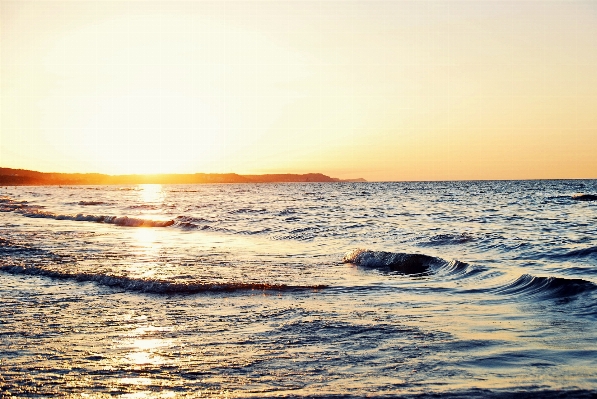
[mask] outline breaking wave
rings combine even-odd
[[[72,215],[55,214],[51,212],[47,212],[38,210],[29,210],[31,211],[21,212],[24,216],[32,218],[45,218],[59,220],[84,221],[91,222],[111,224],[130,227],[166,227],[174,224],[174,220],[154,220],[138,218],[134,218],[126,216],[119,216],[91,215],[82,214]]]
[[[363,249],[356,249],[345,254],[342,262],[355,264],[359,266],[384,270],[406,274],[433,274],[446,278],[457,279],[466,278],[488,270],[485,268],[471,265],[467,263],[456,260],[447,261],[443,259],[422,254],[397,253],[381,251],[374,251]]]
[[[44,218],[58,220],[83,221],[110,224],[121,226],[134,227],[165,227],[173,225],[175,222],[172,220],[155,220],[129,217],[125,216],[90,215],[81,213],[74,215],[62,214],[58,214],[51,212],[42,210],[40,206],[30,205],[25,201],[15,201],[9,198],[0,198],[0,212],[14,212],[19,213],[26,217],[35,218]],[[103,202],[89,202],[84,205],[96,205],[103,204]]]
[[[374,251],[363,249],[356,249],[345,254],[342,262],[355,264],[360,266],[385,270],[407,274],[432,274],[442,278],[448,277],[458,279],[471,276],[488,270],[486,268],[474,266],[457,260],[447,261],[440,258],[419,254],[396,253],[381,251]],[[470,292],[483,292],[501,295],[514,296],[524,296],[539,299],[553,299],[573,297],[580,294],[597,290],[597,285],[589,281],[578,279],[572,279],[557,277],[540,277],[524,274],[515,280],[496,287],[470,290]]]
[[[406,274],[421,274],[428,273],[431,266],[447,263],[442,259],[425,255],[419,254],[395,253],[382,251],[374,251],[363,249],[356,249],[345,254],[342,262],[355,264],[359,266],[382,269],[386,269],[390,271]]]
[[[165,280],[144,278],[136,278],[124,276],[115,276],[98,273],[88,273],[84,272],[72,273],[47,269],[36,266],[27,266],[20,264],[0,265],[0,270],[10,274],[39,276],[62,280],[70,280],[80,282],[92,282],[104,286],[137,292],[155,294],[172,295],[177,294],[186,295],[190,294],[247,291],[287,291],[314,290],[328,288],[324,285],[292,285],[269,283],[239,282],[216,282],[212,283],[194,282],[178,282]]]

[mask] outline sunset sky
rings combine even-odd
[[[371,180],[508,179],[527,178],[597,178],[597,1],[267,1],[151,1],[0,1],[1,97],[0,166],[52,172],[152,173],[234,172],[239,173],[298,173],[319,172],[342,178],[361,177]]]

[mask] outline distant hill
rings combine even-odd
[[[214,183],[265,183],[288,182],[341,182],[345,181],[358,182],[364,182],[364,179],[358,179],[342,180],[319,173],[299,174],[276,174],[254,175],[241,175],[233,173],[219,174],[208,174],[204,173],[186,174],[118,175],[107,175],[95,173],[82,174],[78,173],[46,173],[20,169],[0,168],[0,185],[8,186],[19,185],[98,185],[121,184],[189,184]]]

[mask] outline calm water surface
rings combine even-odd
[[[542,396],[589,397],[597,393],[597,201],[574,201],[575,193],[597,193],[597,180],[482,182],[95,186],[53,187],[4,187],[0,192],[0,396],[27,397],[61,396],[184,397],[373,397],[442,394],[447,396],[482,397],[526,391]]]

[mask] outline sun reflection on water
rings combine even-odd
[[[123,351],[123,355],[120,359],[120,363],[124,365],[129,369],[137,370],[152,369],[156,366],[159,367],[174,361],[167,356],[163,356],[163,351],[167,351],[174,343],[172,339],[168,338],[160,338],[161,334],[169,332],[171,328],[160,328],[149,325],[138,326],[128,333],[120,345]],[[156,382],[151,378],[144,376],[132,377],[128,376],[119,379],[119,383],[124,385],[141,387],[153,385]],[[144,321],[143,316],[138,321]],[[129,319],[134,322],[134,319]],[[142,395],[140,397],[147,397]]]
[[[151,228],[145,228],[141,227],[134,230],[134,237],[137,244],[141,247],[149,251],[155,248],[156,239],[157,237],[155,229]]]
[[[138,184],[139,190],[138,191],[142,201],[149,204],[152,203],[156,203],[163,202],[165,194],[161,184]]]
[[[154,392],[148,391],[139,392],[124,394],[120,398],[133,399],[158,398],[171,398],[176,397],[176,393],[171,391]],[[138,385],[144,385],[143,383]],[[133,380],[135,379],[130,379]]]
[[[155,257],[162,246],[160,242],[158,242],[158,235],[155,229],[150,227],[139,227],[134,230],[133,234],[134,246],[138,255],[141,255],[140,259],[145,262]],[[161,184],[140,184],[139,187],[140,188],[139,193],[141,202],[145,205],[151,206],[164,201],[164,192]],[[143,213],[147,213],[147,209],[143,212]],[[142,214],[141,218],[146,218]],[[149,218],[153,218],[151,215]]]
[[[120,381],[122,384],[139,385],[149,385],[153,382],[150,378],[142,377],[137,377],[135,378],[121,378]]]
[[[147,365],[160,365],[165,363],[165,359],[158,355],[155,355],[152,351],[148,350],[147,352],[132,352],[127,355],[127,360],[134,365],[138,366]]]
[[[146,228],[142,227],[133,229],[131,239],[132,239],[130,251],[134,254],[128,267],[128,272],[138,277],[144,278],[153,277],[160,266],[159,257],[162,245],[159,240],[157,232],[152,228]]]

